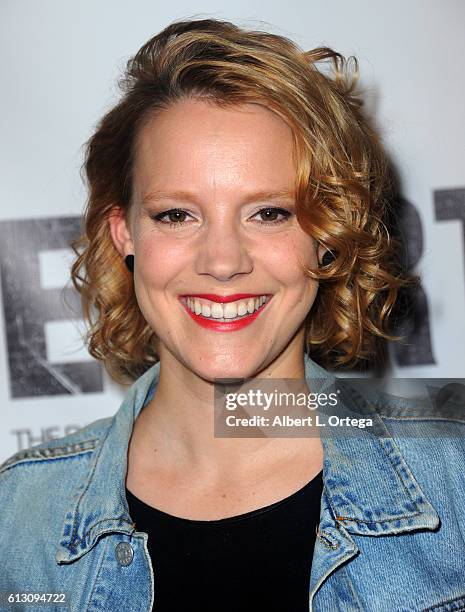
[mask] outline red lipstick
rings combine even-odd
[[[198,315],[191,311],[187,305],[186,300],[187,297],[195,297],[202,298],[222,303],[232,302],[241,299],[254,298],[264,294],[235,294],[227,296],[220,296],[213,294],[189,294],[185,296],[180,296],[180,300],[185,310],[192,320],[205,329],[222,332],[237,331],[244,328],[252,323],[261,313],[271,299],[272,295],[267,295],[267,300],[255,311],[251,314],[244,315],[239,319],[228,321],[220,321],[217,319],[205,317],[200,314]]]

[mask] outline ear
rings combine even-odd
[[[108,219],[109,227],[112,240],[116,248],[122,257],[130,254],[134,254],[134,246],[128,222],[125,211],[119,206],[115,206],[110,212]]]

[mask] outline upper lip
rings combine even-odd
[[[180,297],[184,297],[203,298],[212,301],[220,303],[226,303],[236,301],[242,299],[254,298],[259,297],[262,295],[269,295],[265,293],[241,293],[233,294],[225,296],[215,294],[199,293],[195,293],[193,294],[186,294]]]

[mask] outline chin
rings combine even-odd
[[[199,376],[208,381],[213,382],[217,379],[239,379],[250,378],[255,375],[259,368],[258,364],[254,364],[249,360],[239,359],[235,359],[231,357],[225,357],[224,355],[215,360],[209,359],[202,360],[196,363],[196,365],[193,369]],[[198,366],[201,362],[201,367]]]

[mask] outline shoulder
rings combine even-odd
[[[0,465],[0,486],[5,474],[14,469],[23,466],[41,466],[54,464],[55,465],[64,459],[75,457],[79,458],[93,453],[97,447],[101,444],[112,424],[114,417],[107,417],[95,421],[89,424],[85,427],[65,436],[47,441],[24,450],[19,451],[8,458]]]
[[[344,407],[360,416],[375,416],[393,433],[413,437],[422,437],[426,432],[461,438],[465,428],[465,385],[438,379],[393,379],[393,392],[384,392],[383,383],[376,379],[338,379],[334,383],[337,387],[337,393],[342,392],[341,397]],[[417,392],[411,396],[412,391]]]
[[[15,453],[0,465],[0,531],[3,545],[0,554],[0,564],[7,569],[6,574],[0,572],[0,590],[13,587],[23,589],[27,585],[26,572],[39,576],[48,576],[51,586],[57,577],[55,553],[62,540],[66,517],[83,493],[83,487],[111,427],[113,417],[98,420],[73,433]]]
[[[395,396],[383,393],[379,393],[373,403],[377,413],[390,434],[395,438],[400,437],[405,439],[429,441],[439,447],[444,446],[447,441],[454,446],[465,450],[465,395],[455,393],[453,384],[448,385],[437,388],[426,380],[425,384],[427,396],[415,397],[407,397]]]
[[[349,416],[372,418],[373,427],[369,428],[372,437],[377,438],[388,454],[391,448],[396,448],[421,471],[427,469],[431,471],[431,482],[439,466],[443,466],[446,471],[465,471],[465,389],[453,382],[437,379],[395,381],[396,393],[388,393],[381,391],[377,381],[365,381],[346,379],[342,382],[338,379],[338,386],[343,392],[343,406]],[[414,385],[416,390],[416,394],[411,394]],[[401,395],[404,384],[405,396]]]
[[[393,457],[401,457],[421,487],[438,511],[448,512],[447,507],[453,506],[457,508],[462,506],[465,493],[465,403],[459,394],[451,392],[452,387],[448,384],[437,387],[434,381],[425,381],[428,395],[419,397],[403,397],[379,393],[374,405],[385,432],[384,445],[386,450]]]
[[[101,449],[112,422],[112,418],[104,418],[96,421],[73,433],[18,452],[7,459],[0,467],[0,532],[4,533],[6,540],[13,538],[10,542],[20,543],[24,550],[28,550],[29,542],[37,542],[37,532],[47,541],[59,541],[64,518],[74,500],[74,496],[80,494],[80,486],[85,482],[93,463]]]
[[[425,410],[421,410],[416,406],[410,406],[410,410],[402,410],[396,409],[380,414],[381,420],[391,441],[396,445],[409,465],[419,474],[424,474],[425,481],[430,487],[435,483],[442,488],[445,478],[450,478],[450,483],[454,482],[460,489],[461,493],[465,495],[465,405],[461,410],[461,414],[453,414],[447,411],[439,411],[429,412]]]

